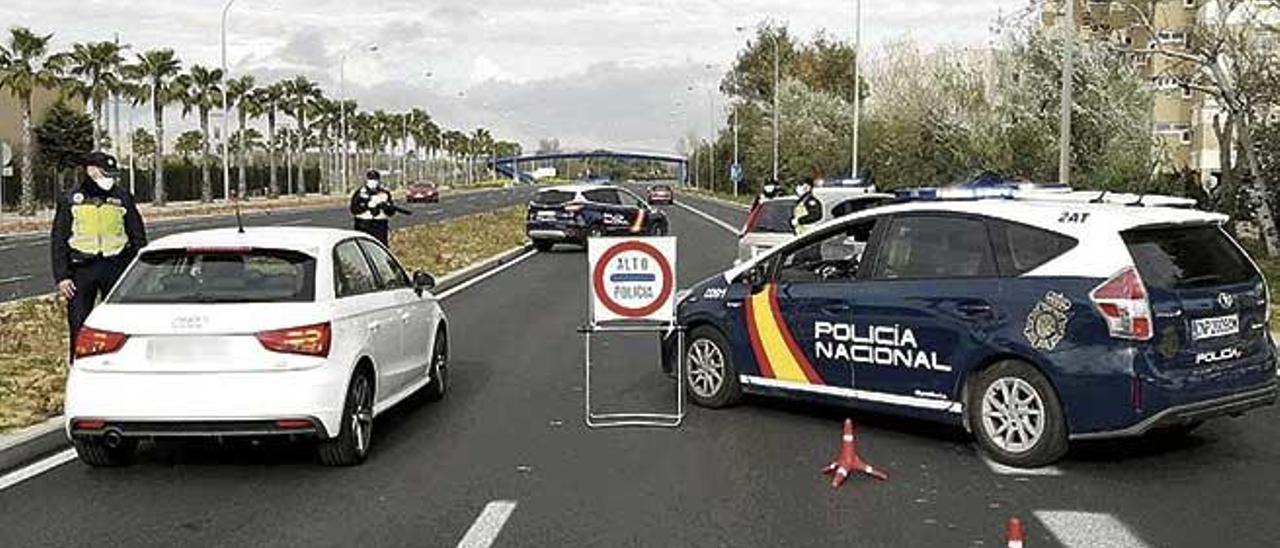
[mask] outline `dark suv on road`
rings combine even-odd
[[[666,235],[669,226],[666,214],[651,207],[642,199],[626,189],[614,186],[584,184],[549,188],[539,191],[528,207],[526,232],[536,249],[547,252],[557,243],[585,245],[587,239],[593,237],[639,235]]]

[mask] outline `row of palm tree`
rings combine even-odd
[[[418,107],[402,113],[360,110],[356,101],[328,98],[316,82],[300,76],[261,86],[251,74],[228,80],[222,70],[198,65],[185,68],[173,49],[144,50],[128,58],[129,46],[107,41],[75,44],[69,52],[55,52],[49,49],[53,34],[39,35],[24,27],[14,27],[0,49],[0,87],[18,98],[22,112],[21,213],[31,215],[35,213],[34,150],[32,143],[32,96],[39,89],[49,89],[84,100],[94,123],[93,147],[101,149],[107,135],[107,106],[113,98],[123,98],[135,107],[150,106],[153,129],[154,152],[150,156],[154,181],[154,204],[163,206],[167,201],[165,179],[165,107],[180,104],[183,118],[196,115],[200,140],[189,134],[183,139],[184,155],[191,153],[190,147],[198,146],[201,169],[200,199],[206,203],[214,199],[211,169],[215,160],[209,124],[212,111],[222,108],[224,87],[228,105],[235,110],[236,131],[228,136],[238,174],[237,195],[247,195],[246,166],[256,151],[264,151],[269,166],[268,197],[281,195],[277,156],[282,154],[288,193],[304,188],[303,175],[309,159],[316,159],[321,174],[320,191],[330,194],[344,173],[362,173],[361,169],[399,169],[406,180],[412,170],[418,179],[426,177],[427,160],[434,160],[437,171],[442,162],[452,176],[476,177],[473,165],[478,158],[519,150],[517,143],[496,142],[489,130],[481,128],[470,133],[440,128],[426,111]],[[266,134],[251,126],[255,120],[265,119]],[[292,128],[281,127],[281,114],[293,121]]]

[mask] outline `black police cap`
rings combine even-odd
[[[370,180],[380,180],[381,176],[379,171],[375,170],[369,170],[366,174],[366,178]]]
[[[111,174],[119,171],[117,160],[111,155],[101,152],[90,152],[82,156],[79,164],[83,167],[96,167]]]

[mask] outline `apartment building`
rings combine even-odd
[[[1135,53],[1130,56],[1139,74],[1156,94],[1152,115],[1152,131],[1158,138],[1157,150],[1162,157],[1163,169],[1170,171],[1191,170],[1197,174],[1202,184],[1211,185],[1221,170],[1220,148],[1214,129],[1214,118],[1220,111],[1213,98],[1200,92],[1188,89],[1181,85],[1192,68],[1166,56]],[[1151,23],[1155,33],[1149,31],[1133,9],[1131,1],[1076,0],[1076,9],[1074,25],[1084,39],[1109,41],[1119,46],[1142,50],[1157,44],[1165,48],[1186,47],[1193,26],[1202,15],[1205,4],[1213,0],[1159,0],[1156,4]],[[1048,26],[1056,26],[1065,20],[1065,2],[1061,0],[1047,0],[1042,11],[1043,23]]]

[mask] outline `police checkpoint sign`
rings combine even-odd
[[[674,297],[675,292],[676,237],[656,237],[652,238],[593,238],[588,241],[591,305],[591,319],[593,323],[621,321],[654,322],[670,323],[675,321]]]

